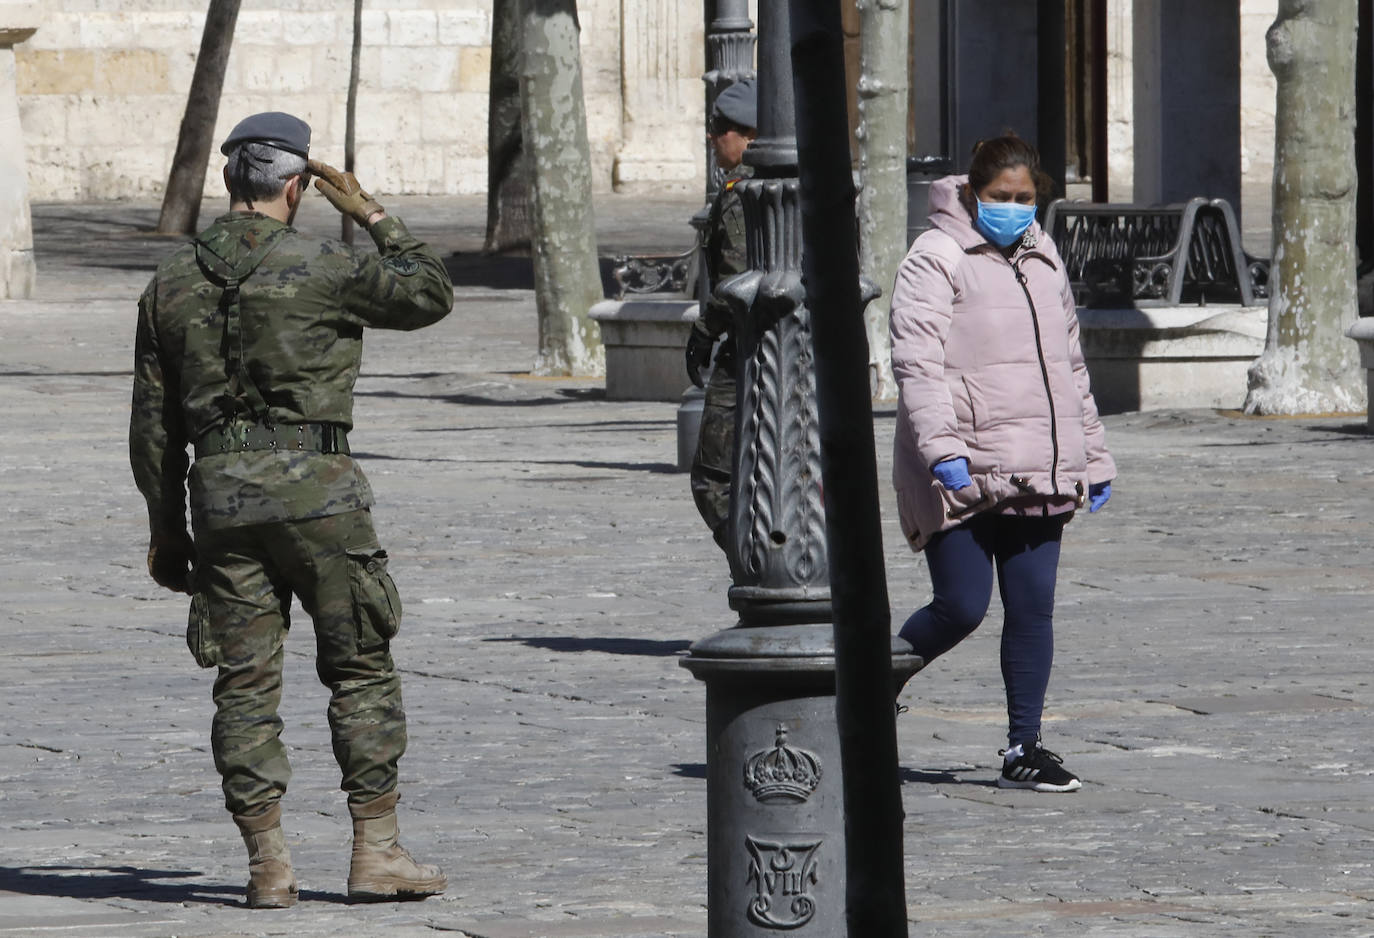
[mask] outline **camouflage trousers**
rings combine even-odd
[[[197,563],[187,639],[198,664],[219,669],[213,688],[212,748],[228,810],[235,814],[255,814],[282,798],[291,773],[278,711],[282,690],[282,671],[292,595],[314,622],[317,676],[331,691],[328,716],[334,754],[342,772],[342,787],[351,803],[364,803],[393,790],[407,739],[400,683],[388,646],[402,615],[399,597],[387,569],[387,554],[379,547],[368,510],[364,509],[313,519],[196,531]]]
[[[735,447],[736,425],[736,363],[733,336],[727,336],[717,352],[713,370],[706,388],[697,448],[690,471],[690,487],[697,508],[720,548],[725,549],[729,526],[729,506]]]

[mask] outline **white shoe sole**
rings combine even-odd
[[[1065,793],[1079,790],[1082,786],[1081,781],[1076,779],[1062,785],[1053,785],[1049,783],[1030,780],[1022,782],[1008,779],[1004,776],[999,776],[998,783],[999,788],[1031,790],[1048,793]]]

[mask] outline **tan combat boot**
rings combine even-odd
[[[298,888],[293,873],[289,852],[280,823],[281,809],[279,804],[273,804],[267,811],[253,816],[234,815],[233,819],[239,828],[249,853],[249,882],[247,886],[247,903],[250,908],[286,908],[294,905],[298,897]]]
[[[392,792],[366,803],[348,805],[353,821],[354,838],[348,884],[349,898],[361,900],[414,899],[442,893],[447,885],[447,879],[437,866],[418,864],[398,842],[398,828],[395,809],[399,794]]]

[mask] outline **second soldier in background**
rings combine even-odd
[[[757,96],[754,79],[744,79],[729,86],[718,95],[711,112],[709,139],[718,165],[724,174],[721,187],[712,201],[704,234],[708,297],[692,329],[685,352],[688,377],[698,388],[703,386],[702,372],[711,364],[712,349],[720,339],[706,392],[697,449],[690,471],[690,484],[695,503],[718,545],[725,550],[728,532],[730,491],[734,457],[736,406],[736,348],[729,307],[714,292],[723,281],[748,269],[744,210],[735,184],[751,175],[750,168],[742,164],[743,153],[756,135]]]

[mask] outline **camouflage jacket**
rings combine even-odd
[[[363,327],[411,330],[440,321],[452,309],[452,285],[440,259],[396,218],[386,217],[369,229],[380,254],[357,250],[339,241],[308,238],[281,222],[255,212],[230,212],[161,263],[139,302],[129,440],[131,466],[154,532],[184,530],[188,476],[192,518],[197,527],[215,528],[323,516],[372,505],[371,490],[361,470],[349,454],[260,450],[206,455],[191,464],[186,449],[210,429],[233,423],[295,424],[325,422],[346,430],[352,427],[352,392],[361,364]],[[227,276],[242,276],[236,316],[230,314],[223,285]],[[238,379],[230,359],[240,361]]]
[[[714,292],[721,282],[748,269],[746,245],[746,228],[742,201],[735,189],[739,182],[750,177],[752,173],[749,167],[740,166],[726,176],[710,207],[705,233],[705,247],[706,269],[709,279],[710,293],[699,318],[697,328],[715,339],[730,330],[731,314],[727,305]]]

